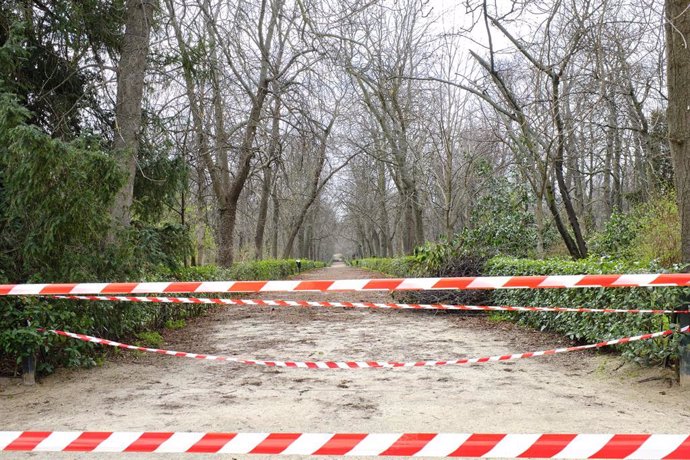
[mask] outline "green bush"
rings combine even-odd
[[[117,153],[107,151],[108,141],[91,135],[52,135],[36,124],[37,117],[22,106],[22,98],[11,92],[20,88],[7,79],[0,78],[0,268],[0,283],[19,283],[134,281],[245,279],[281,279],[297,271],[295,261],[266,261],[238,264],[227,271],[215,268],[181,269],[191,250],[191,241],[188,227],[165,221],[168,207],[177,205],[178,194],[185,188],[186,166],[164,143],[150,141],[154,123],[148,123],[143,135],[134,193],[133,220],[130,228],[111,238],[106,238],[111,229],[110,209],[115,195],[124,183],[124,175],[118,166]],[[93,365],[97,346],[40,332],[36,328],[63,329],[116,338],[130,338],[142,330],[162,328],[165,324],[201,313],[207,305],[165,305],[132,303],[60,301],[40,298],[0,298],[0,364],[4,365],[31,355],[38,355],[38,372],[49,372],[57,365]],[[0,68],[9,70],[24,58],[26,37],[10,30],[10,36],[0,46]],[[303,270],[317,266],[314,262],[304,261]]]
[[[490,295],[489,303],[496,305],[580,307],[585,308],[619,308],[672,309],[679,304],[683,292],[689,294],[688,289],[660,287],[656,288],[605,288],[549,289],[520,289],[480,291]],[[576,313],[528,312],[524,313],[503,313],[492,316],[492,320],[502,320],[510,317],[522,323],[541,330],[548,330],[561,333],[576,341],[593,342],[669,329],[670,317],[662,315],[588,314]],[[551,274],[571,275],[578,274],[653,273],[661,271],[661,267],[654,262],[640,263],[592,257],[583,260],[557,259],[536,260],[505,257],[494,257],[485,263],[482,274],[486,276],[544,275]],[[386,259],[372,258],[353,261],[353,265],[401,277],[410,276],[473,276],[473,274],[452,275],[445,272],[445,268],[453,265],[452,260],[463,261],[453,254],[448,260],[436,260],[430,265],[426,257],[405,257],[397,259]],[[640,362],[655,363],[676,358],[679,335],[652,341],[633,342],[619,347],[624,357]],[[620,245],[612,238],[607,242],[609,248],[615,249],[626,245],[624,235],[619,240],[625,243]],[[407,299],[416,302],[433,302],[439,299]],[[437,272],[426,271],[436,265],[446,267]],[[441,291],[433,291],[432,295],[440,295]],[[426,254],[431,246],[427,245]]]
[[[644,308],[669,309],[680,304],[681,288],[660,287],[656,288],[605,288],[549,289],[523,289],[497,290],[492,292],[493,303],[497,305],[578,307],[589,308]],[[515,315],[520,322],[540,329],[558,332],[578,341],[593,342],[669,329],[670,319],[663,315],[590,314],[574,313],[545,313],[529,312]],[[659,267],[653,264],[642,264],[591,258],[577,261],[558,259],[537,260],[496,257],[488,262],[485,269],[486,275],[501,276],[519,275],[637,273],[659,272]],[[656,363],[676,357],[678,336],[667,338],[626,344],[619,347],[625,357],[638,361]]]
[[[503,176],[490,178],[488,182],[488,193],[480,197],[471,212],[469,226],[457,235],[451,245],[476,254],[492,255],[501,254],[522,257],[533,255],[536,249],[538,236],[534,214],[529,208],[529,204],[533,199],[525,187],[521,184],[512,182]],[[542,236],[550,243],[554,238],[553,231]]]
[[[634,261],[641,261],[646,264],[654,262],[664,267],[670,267],[681,262],[680,241],[680,223],[675,194],[670,192],[653,198],[648,202],[635,207],[630,213],[614,213],[601,231],[597,233],[590,239],[589,246],[592,255],[601,257]]]
[[[472,254],[464,251],[458,252],[451,245],[443,243],[428,243],[421,247],[414,250],[416,255],[394,259],[386,259],[372,258],[356,260],[354,265],[398,277],[452,277],[477,276],[482,273],[487,259],[484,255]],[[394,300],[403,303],[436,303],[479,304],[485,302],[487,298],[487,290],[438,290],[420,291],[412,290],[393,293]]]
[[[238,262],[230,268],[224,268],[212,265],[187,267],[164,272],[164,279],[172,278],[178,281],[215,281],[238,280],[280,280],[298,273],[296,259],[269,259],[257,261]],[[305,271],[326,266],[324,262],[301,259],[301,271]]]
[[[647,261],[654,260],[664,267],[670,267],[681,262],[680,221],[675,193],[668,193],[652,200],[638,208],[639,218],[639,231],[632,244],[634,256],[638,259]]]
[[[406,256],[408,257],[392,258],[371,258],[357,259],[351,262],[352,266],[364,268],[394,276],[401,277],[416,276],[420,269],[417,259],[413,256]]]
[[[605,224],[601,232],[595,234],[590,240],[588,244],[591,255],[615,259],[621,259],[630,260],[634,258],[634,243],[640,229],[639,221],[633,213],[628,213],[614,212],[611,217]]]
[[[36,328],[61,329],[101,336],[116,340],[134,337],[152,346],[156,346],[149,338],[154,337],[145,331],[166,327],[175,329],[184,323],[184,319],[199,315],[213,306],[206,304],[177,304],[173,305],[146,303],[55,300],[32,297],[0,298],[0,358],[9,358],[18,362],[25,356],[34,355],[38,356],[38,371],[45,374],[51,372],[58,366],[76,367],[81,366],[93,366],[104,352],[101,347],[48,333],[37,332]],[[212,266],[187,267],[174,270],[164,266],[142,277],[141,281],[203,281],[283,279],[298,272],[295,260],[271,260],[239,263],[228,269]],[[302,260],[302,271],[325,266],[322,262]]]

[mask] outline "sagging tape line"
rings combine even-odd
[[[653,460],[690,458],[690,434],[497,434],[475,433],[240,433],[168,432],[0,431],[0,451],[61,452],[210,453],[281,455],[389,456],[408,457],[523,458],[548,459],[552,458],[583,459],[605,458],[610,459],[642,459]]]
[[[353,302],[310,301],[246,299],[208,298],[185,297],[121,296],[105,296],[72,295],[68,296],[51,296],[51,298],[63,300],[77,300],[156,303],[191,304],[213,304],[246,306],[248,305],[278,307],[294,306],[299,307],[326,307],[364,309],[402,309],[425,310],[476,311],[543,312],[603,313],[646,314],[690,314],[689,310],[643,309],[608,309],[551,307],[487,306],[436,304],[416,304]]]
[[[51,333],[79,340],[131,350],[211,361],[216,361],[273,367],[321,369],[394,368],[428,367],[441,366],[474,364],[490,362],[506,361],[585,350],[669,336],[676,332],[671,330],[605,341],[593,344],[584,345],[532,352],[476,358],[469,358],[442,360],[427,360],[411,362],[383,361],[288,361],[245,359],[240,358],[210,355],[136,346],[87,335],[58,330],[44,330]],[[688,333],[690,326],[685,326],[677,332]]]
[[[257,292],[330,291],[344,292],[349,291],[449,290],[502,289],[527,288],[532,289],[541,288],[624,287],[690,286],[690,273],[672,273],[670,274],[618,274],[594,275],[505,276],[437,278],[372,279],[334,280],[253,281],[170,282],[96,283],[34,284],[8,284],[0,285],[0,296],[11,295],[58,295],[180,293]]]

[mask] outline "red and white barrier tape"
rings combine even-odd
[[[179,293],[260,292],[325,291],[382,291],[419,290],[463,290],[486,289],[529,288],[635,287],[676,286],[690,286],[690,274],[682,273],[670,274],[630,274],[582,275],[514,276],[440,278],[370,279],[336,280],[241,281],[181,282],[100,283],[37,284],[12,284],[0,285],[0,296],[11,295],[59,295],[112,294]]]
[[[389,303],[357,302],[309,301],[249,299],[209,298],[185,297],[167,297],[107,296],[83,296],[71,295],[69,296],[51,296],[52,298],[64,300],[78,300],[101,301],[184,304],[219,304],[224,305],[286,307],[292,306],[299,307],[325,307],[365,309],[398,309],[431,310],[478,311],[542,312],[608,313],[647,314],[690,314],[688,310],[640,309],[606,309],[584,308],[548,307],[482,306],[466,305],[432,304],[411,304]]]
[[[429,457],[571,459],[642,459],[653,460],[690,458],[690,434],[494,434],[472,433],[215,433],[193,432],[98,432],[70,431],[60,432],[0,431],[0,451],[61,452],[208,453],[281,455],[304,455]]]
[[[136,346],[113,341],[101,338],[59,330],[46,330],[50,332],[59,335],[88,342],[131,350],[204,360],[230,362],[271,367],[322,369],[338,369],[424,367],[473,364],[489,362],[506,361],[585,350],[668,336],[677,332],[671,330],[605,341],[599,343],[532,352],[484,357],[441,360],[427,360],[411,362],[383,361],[289,361],[245,359],[230,357],[210,355]],[[677,331],[681,333],[689,332],[690,326],[686,326]]]

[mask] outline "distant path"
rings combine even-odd
[[[690,392],[668,384],[661,369],[642,370],[611,355],[580,353],[482,365],[412,369],[376,369],[321,371],[298,369],[275,369],[204,362],[178,358],[125,353],[98,368],[86,370],[61,370],[34,388],[21,387],[14,381],[0,380],[0,426],[5,430],[265,431],[310,432],[350,431],[495,432],[595,432],[610,433],[647,432],[668,433],[687,432],[690,422]],[[306,360],[343,359],[409,360],[483,356],[549,348],[567,343],[560,337],[486,319],[439,312],[346,310],[341,309],[237,307],[216,308],[205,317],[192,320],[185,330],[166,333],[166,348],[253,358]],[[264,298],[392,301],[385,292],[358,292],[354,293],[288,293]],[[298,279],[346,279],[380,277],[384,275],[341,265],[302,273]],[[109,456],[98,454],[98,458],[221,458],[193,455]],[[97,458],[92,455],[68,454],[50,458]],[[18,454],[1,458],[46,458],[41,456]]]

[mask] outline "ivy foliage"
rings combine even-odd
[[[86,0],[81,2],[63,0],[25,1],[0,2],[0,283],[130,280],[161,278],[160,274],[181,267],[191,247],[188,227],[169,217],[185,178],[184,164],[172,154],[169,142],[160,142],[160,121],[149,119],[143,133],[144,143],[136,182],[134,224],[111,241],[105,238],[110,228],[109,207],[125,179],[117,164],[115,153],[108,151],[113,114],[101,109],[97,96],[91,93],[99,78],[79,57],[118,52],[121,36],[123,1]],[[158,324],[169,315],[167,307],[103,304],[88,302],[47,301],[35,298],[0,299],[0,366],[29,355],[39,354],[39,371],[50,371],[56,365],[93,365],[93,346],[37,332],[37,327],[62,328],[121,337]],[[192,308],[178,310],[185,315]]]
[[[206,304],[182,304],[170,305],[164,304],[47,300],[30,297],[0,301],[0,355],[14,357],[17,363],[23,356],[38,355],[39,372],[50,373],[56,366],[91,366],[96,364],[99,357],[108,351],[96,345],[36,331],[36,327],[55,328],[82,332],[114,339],[132,340],[153,335],[149,331],[181,323],[184,319],[200,315],[214,306]],[[157,272],[150,272],[140,281],[200,281],[284,279],[297,273],[297,265],[295,260],[267,260],[239,263],[230,268],[222,268],[213,265],[170,269],[161,266]],[[302,259],[302,270],[322,267],[324,263]]]
[[[630,213],[623,213],[617,210],[604,225],[603,229],[591,238],[588,245],[592,255],[607,258],[629,260],[633,258],[635,250],[634,244],[640,229],[639,221]]]
[[[142,135],[143,143],[135,190],[134,220],[131,227],[112,239],[105,238],[110,229],[110,207],[115,194],[125,182],[114,152],[109,151],[113,114],[103,108],[94,90],[101,83],[99,73],[90,71],[91,57],[107,53],[115,59],[120,45],[124,4],[123,0],[87,0],[76,2],[70,0],[10,1],[0,2],[0,282],[12,283],[165,279],[163,275],[182,266],[192,247],[188,229],[173,211],[181,208],[175,200],[186,185],[185,166],[162,136],[162,121],[148,115]],[[39,371],[49,372],[57,365],[93,365],[96,352],[92,345],[37,332],[37,328],[58,328],[117,337],[127,337],[149,327],[159,327],[169,316],[195,314],[195,307],[171,309],[157,305],[124,305],[23,298],[0,298],[0,373],[13,372],[13,364],[25,356],[38,355]]]

